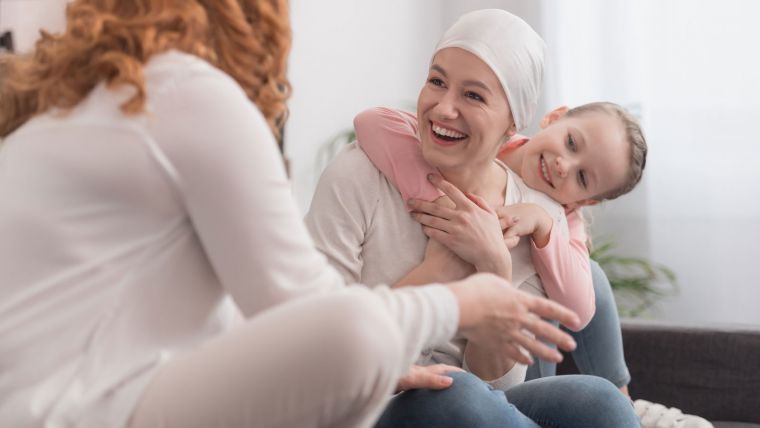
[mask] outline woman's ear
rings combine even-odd
[[[540,123],[540,128],[543,129],[549,126],[549,125],[563,116],[568,112],[569,108],[566,106],[561,106],[557,108],[546,114]]]

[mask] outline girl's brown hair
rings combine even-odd
[[[638,120],[629,112],[619,105],[611,102],[593,102],[576,107],[571,109],[566,113],[566,117],[578,116],[585,113],[596,112],[605,113],[611,115],[619,120],[625,132],[626,138],[630,146],[630,167],[628,176],[626,182],[621,186],[594,198],[600,201],[614,199],[631,191],[640,181],[643,175],[643,171],[645,167],[648,148],[645,137]]]
[[[146,98],[143,66],[153,55],[173,49],[199,56],[233,77],[266,118],[273,132],[277,136],[287,114],[286,102],[291,88],[286,77],[287,57],[291,41],[287,0],[75,0],[66,7],[67,28],[61,35],[54,35],[44,32],[30,55],[0,55],[0,137],[5,137],[32,117],[53,108],[70,109],[82,101],[99,82],[105,82],[111,87],[127,84],[136,88],[135,94],[121,106],[123,113],[132,114],[143,111]]]

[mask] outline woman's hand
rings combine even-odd
[[[409,370],[398,382],[395,393],[413,389],[432,389],[436,390],[448,388],[453,383],[453,378],[445,375],[450,372],[463,372],[464,370],[458,367],[441,364],[423,366],[413,365]]]
[[[488,347],[520,363],[531,364],[532,358],[523,352],[521,348],[538,357],[550,361],[559,362],[563,358],[558,351],[547,346],[538,339],[542,339],[555,344],[561,349],[571,352],[576,346],[571,336],[541,318],[556,320],[572,329],[579,327],[580,321],[576,314],[558,303],[520,291],[501,278],[488,274],[478,274],[448,285],[458,299],[460,308],[460,319],[459,330],[468,340],[481,346]],[[529,331],[533,336],[524,333]]]
[[[553,224],[553,220],[549,215],[544,208],[539,205],[531,203],[521,203],[497,208],[496,212],[499,218],[501,226],[504,231],[504,240],[510,248],[516,247],[520,237],[530,235],[537,247],[542,248],[548,244]]]
[[[500,223],[495,211],[488,206],[481,198],[471,194],[465,194],[453,185],[437,175],[431,175],[431,182],[444,192],[453,203],[454,207],[421,200],[410,200],[409,205],[413,210],[413,217],[423,225],[423,230],[428,237],[441,243],[466,261],[474,265],[478,271],[495,273],[511,280],[511,259],[505,244]]]

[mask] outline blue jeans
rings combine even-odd
[[[639,428],[640,424],[628,399],[610,382],[602,378],[583,375],[557,376],[533,380],[516,386],[505,392],[494,389],[471,373],[456,372],[448,374],[455,379],[449,388],[441,390],[415,390],[404,392],[393,399],[384,412],[375,428],[422,428],[429,427],[444,428],[448,427],[469,428],[552,428],[556,427],[571,428],[629,428]]]
[[[608,380],[618,387],[626,386],[630,381],[630,375],[624,358],[621,329],[615,301],[609,281],[599,265],[591,259],[591,269],[596,301],[596,311],[590,323],[582,330],[578,332],[568,331],[574,338],[577,343],[577,349],[571,354],[580,373],[602,377]],[[556,364],[538,359],[537,362],[528,368],[526,380],[536,379],[554,375],[556,371]]]

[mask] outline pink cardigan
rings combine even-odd
[[[411,199],[434,200],[443,194],[426,180],[428,173],[438,172],[424,160],[420,151],[416,115],[403,111],[379,107],[363,111],[354,120],[358,144],[377,168],[396,186],[405,200]],[[581,320],[581,328],[588,324],[595,311],[595,298],[589,263],[589,254],[585,243],[587,238],[584,225],[579,211],[566,212],[569,231],[569,240],[556,233],[552,233],[548,244],[542,248],[531,245],[533,263],[549,298],[562,304],[576,312]],[[508,154],[509,149],[518,147],[528,142],[529,138],[522,136],[515,136],[507,142],[499,154],[500,159]]]

